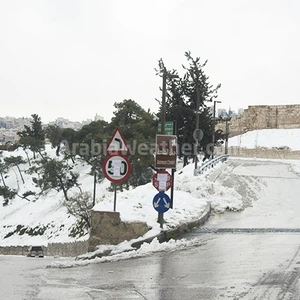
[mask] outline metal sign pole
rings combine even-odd
[[[172,183],[170,197],[171,195],[170,199],[171,198],[170,208],[173,209],[173,205],[174,189],[174,181],[175,171],[177,170],[173,169],[172,170],[172,174],[171,172],[172,176]]]
[[[117,192],[117,185],[118,184],[114,183],[114,213],[116,210],[116,206]]]
[[[160,224],[160,228],[163,228],[163,213],[162,212],[158,212],[158,223]]]
[[[172,183],[170,197],[171,195],[170,208],[173,209],[174,192],[174,180],[176,169],[172,168],[171,174],[172,176]],[[176,135],[177,137],[177,126],[176,121],[174,121],[173,128],[173,135]],[[177,152],[176,154],[176,161],[177,159]]]

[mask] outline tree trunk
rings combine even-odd
[[[61,189],[63,190],[64,196],[66,201],[69,201],[69,199],[67,195],[67,190],[65,188],[62,180],[61,177],[58,177],[61,184]]]
[[[3,175],[3,173],[1,173],[1,176],[4,187],[6,187],[6,185]]]
[[[18,170],[23,183],[24,185],[25,183],[25,182],[22,174],[20,169],[18,165],[16,165],[16,166]]]
[[[27,157],[27,160],[30,167],[31,165],[28,153],[25,148],[24,151]]]
[[[184,166],[188,165],[188,156],[186,155],[184,155],[184,162],[183,166],[186,167]]]
[[[59,151],[60,153],[60,148],[61,140],[57,146],[56,151],[56,156],[59,156],[60,155]]]

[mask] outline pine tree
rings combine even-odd
[[[24,185],[24,183],[25,183],[21,170],[19,166],[20,164],[24,164],[25,163],[24,159],[20,156],[12,156],[4,158],[4,160],[8,167],[15,166],[17,168],[20,175],[21,179]]]
[[[42,150],[44,150],[45,146],[45,133],[42,127],[42,125],[41,118],[36,114],[32,114],[33,121],[31,121],[31,127],[24,125],[24,130],[16,133],[20,136],[20,138],[19,143],[26,152],[26,149],[30,149],[33,153],[35,159],[35,153],[39,153],[42,157]]]
[[[53,148],[56,148],[56,155],[59,156],[61,142],[63,139],[62,135],[63,129],[61,128],[57,125],[48,125],[45,130],[45,133],[47,137],[51,143]]]
[[[178,74],[177,70],[167,70],[162,59],[159,62],[159,68],[156,73],[161,76],[165,73],[167,74],[166,109],[166,120],[176,121],[177,125],[177,129],[178,143],[180,152],[179,155],[186,158],[192,154],[193,154],[193,147],[192,146],[195,142],[193,135],[196,128],[196,113],[199,114],[199,127],[203,132],[203,137],[200,143],[203,150],[212,142],[213,126],[212,116],[206,104],[208,102],[212,102],[217,96],[217,92],[221,85],[220,84],[215,87],[209,83],[209,78],[204,71],[207,61],[202,64],[200,62],[200,57],[193,58],[190,52],[186,52],[185,55],[189,64],[188,66],[183,66],[185,73],[183,77],[176,80],[169,79],[173,74]],[[186,144],[191,146],[187,151],[181,151],[188,148],[182,147]],[[199,107],[197,107],[197,91],[199,94]]]
[[[155,135],[157,131],[157,123],[154,119],[154,115],[149,110],[145,111],[138,103],[130,99],[117,103],[113,106],[117,109],[114,113],[110,127],[112,133],[115,128],[119,128],[123,135],[130,149],[129,158],[131,165],[131,174],[126,184],[128,188],[129,185],[136,186],[147,183],[151,180],[152,174],[150,167],[154,162],[154,158],[151,152],[151,146],[153,146],[155,139]]]
[[[59,160],[45,156],[42,160],[36,162],[36,166],[32,167],[30,171],[32,173],[36,173],[38,176],[33,178],[33,182],[41,189],[41,194],[46,193],[53,189],[58,192],[62,190],[66,201],[69,201],[68,194],[68,190],[75,186],[79,188],[78,180],[79,174],[72,171],[72,169],[65,160]]]

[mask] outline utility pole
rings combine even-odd
[[[213,129],[212,144],[213,144],[212,147],[212,159],[214,158],[214,154],[215,138],[215,130],[216,114],[216,103],[221,103],[221,101],[214,100],[216,101],[214,101],[213,114]]]
[[[180,76],[173,74],[167,74],[167,72],[165,70],[163,74],[162,93],[162,100],[161,119],[161,134],[165,134],[165,130],[166,112],[166,85],[167,77],[170,79],[177,78]],[[158,223],[160,223],[160,227],[163,228],[163,214],[162,212],[158,212]],[[173,207],[173,202],[172,205]]]
[[[161,134],[165,134],[165,128],[166,110],[166,84],[167,74],[165,71],[163,74],[162,92],[162,101],[161,118]]]
[[[226,126],[226,131],[225,146],[225,154],[228,154],[228,143],[229,127],[230,123],[228,122],[232,119],[230,118],[226,118],[225,120],[226,124],[225,122]]]

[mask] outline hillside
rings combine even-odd
[[[0,246],[6,246],[38,244],[46,245],[53,242],[69,242],[77,240],[83,240],[88,238],[88,232],[82,237],[78,238],[70,236],[70,232],[75,225],[77,218],[68,214],[63,202],[63,193],[53,191],[36,199],[32,196],[27,197],[30,201],[16,197],[6,206],[0,206]],[[216,210],[223,211],[226,207],[233,210],[242,209],[242,202],[239,195],[232,189],[215,185],[202,177],[193,177],[194,164],[190,164],[175,176],[174,208],[165,213],[166,226],[171,228],[199,217],[202,213],[208,201],[212,201]],[[157,190],[149,183],[127,191],[117,193],[117,209],[123,221],[145,221],[152,229],[149,235],[159,232],[160,228],[157,222],[157,214],[152,205],[153,197],[157,194]],[[25,184],[23,184],[16,168],[11,169],[5,178],[6,184],[18,190],[19,195],[28,191],[36,190],[31,178],[37,174],[29,175],[24,172],[30,167],[27,163],[20,167],[24,176]],[[106,178],[102,183],[97,184],[96,210],[113,211],[114,194],[108,190],[110,183]],[[93,192],[93,176],[89,175],[90,167],[83,163],[77,162],[73,169],[80,174],[79,181],[82,191]],[[4,156],[20,155],[25,158],[25,154],[21,149],[12,153],[8,152],[3,153]],[[47,154],[54,156],[55,152],[48,144],[46,150]],[[76,194],[78,189],[74,188],[71,194]],[[0,201],[3,202],[2,196]]]
[[[38,197],[31,195],[26,197],[28,200],[16,196],[7,206],[2,206],[3,199],[0,195],[1,206],[0,207],[0,226],[1,230],[0,237],[0,245],[18,245],[41,244],[45,245],[49,242],[63,242],[76,240],[68,234],[77,221],[75,217],[67,214],[67,210],[63,203],[63,193],[52,190],[44,196]],[[5,181],[6,185],[16,190],[20,196],[27,192],[39,192],[32,180],[37,174],[29,174],[25,172],[30,168],[28,163],[20,165],[20,166],[25,183],[22,182],[21,177],[16,167],[12,168],[5,177]],[[91,191],[93,187],[93,178],[89,175],[90,167],[82,162],[77,162],[73,170],[80,173],[80,177],[79,181],[84,191]],[[3,152],[3,157],[16,156],[22,156],[26,161],[26,156],[23,150],[19,149],[13,152]],[[46,145],[46,153],[53,158],[55,152],[50,145]],[[73,193],[78,192],[78,188],[76,192],[74,189]],[[85,239],[88,236],[79,238]]]
[[[69,234],[76,223],[76,218],[68,214],[63,202],[63,193],[51,190],[47,195],[36,198],[32,196],[27,197],[29,201],[16,197],[6,206],[2,206],[3,199],[0,195],[0,246],[40,244],[47,246],[48,243],[57,242],[67,242],[88,239],[88,230],[83,237],[73,237]],[[174,194],[174,208],[163,214],[166,222],[165,228],[171,228],[200,217],[209,200],[214,210],[221,212],[227,209],[232,210],[238,210],[243,209],[242,197],[235,189],[222,186],[210,181],[204,176],[193,177],[194,164],[190,164],[175,174]],[[157,221],[157,213],[153,207],[153,197],[157,194],[157,190],[149,183],[127,191],[117,193],[117,209],[123,221],[144,221],[153,228],[147,235],[153,235],[161,230]],[[299,138],[300,130],[285,131],[263,130],[264,131],[249,132],[241,136],[229,140],[230,147],[239,141],[249,147],[258,146],[271,148],[284,146],[293,149],[299,149]],[[23,184],[18,171],[15,167],[10,170],[5,179],[7,185],[16,189],[19,195],[29,191],[37,191],[32,179],[36,174],[29,175],[25,172],[30,167],[27,163],[20,167],[26,183]],[[113,211],[113,205],[114,197],[113,192],[109,191],[110,182],[106,179],[101,183],[97,184],[96,205],[95,210]],[[73,169],[80,174],[79,181],[82,192],[93,192],[93,176],[89,175],[90,167],[78,159]],[[12,155],[26,157],[25,153],[21,149],[14,152],[3,152],[3,157]],[[292,167],[300,174],[300,161],[290,161]],[[49,156],[55,156],[55,151],[47,144],[46,151]],[[78,194],[78,188],[72,188],[70,195]],[[222,166],[217,165],[216,169]]]

